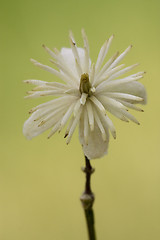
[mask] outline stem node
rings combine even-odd
[[[82,205],[85,211],[86,210],[92,208],[93,202],[94,204],[94,198],[95,200],[93,192],[92,194],[88,194],[84,192],[81,196],[80,198]]]

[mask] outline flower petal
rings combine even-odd
[[[93,159],[102,157],[106,154],[107,154],[109,139],[109,134],[108,129],[105,129],[105,130],[107,137],[106,141],[103,140],[101,131],[100,130],[96,122],[95,123],[94,130],[92,131],[91,132],[89,128],[88,140],[88,144],[85,143],[84,128],[84,115],[83,113],[80,120],[79,129],[79,139],[83,149],[85,156],[89,157],[87,158],[89,159]]]
[[[33,137],[37,136],[55,125],[59,121],[60,121],[67,110],[69,106],[69,104],[67,103],[61,106],[57,107],[53,105],[53,106],[41,108],[32,113],[32,114],[25,122],[23,128],[23,132],[24,136],[28,139],[32,139]]]
[[[147,96],[146,91],[142,83],[135,81],[131,82],[130,82],[123,84],[115,86],[114,87],[112,90],[110,88],[110,92],[120,92],[129,94],[139,97],[143,99],[144,100],[139,103],[144,104],[148,103],[147,102]],[[133,103],[137,103],[137,101],[132,100],[128,100],[128,102]]]
[[[51,119],[45,124],[40,125],[41,121],[42,122],[41,120],[35,121],[35,114],[37,114],[37,112],[41,112],[41,108],[40,110],[38,110],[29,117],[25,122],[23,128],[23,133],[25,137],[29,140],[32,139],[32,138],[37,136],[50,128],[56,124],[59,119],[62,116],[56,116],[56,118],[53,119]],[[57,118],[58,117],[59,117],[58,120]]]
[[[72,67],[73,72],[77,75],[77,73],[76,62],[71,48],[62,48],[60,54],[61,52],[61,54],[63,58],[66,63],[66,64],[69,68],[70,70]],[[86,67],[85,64],[85,50],[83,48],[79,48],[79,46],[77,49],[79,57],[83,72],[85,72]],[[89,58],[89,69],[91,65],[91,60]]]
[[[72,68],[72,69],[77,76],[76,64],[74,56],[71,48],[62,48],[61,50],[61,54],[66,63],[67,66],[68,64],[69,69]],[[85,57],[85,52],[83,48],[77,48],[78,53],[82,67],[84,67]]]

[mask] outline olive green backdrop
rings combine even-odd
[[[117,140],[110,139],[109,154],[101,159],[93,160],[93,166],[97,169],[92,179],[92,188],[96,195],[94,208],[96,216],[96,225],[98,240],[160,240],[160,102],[159,92],[160,86],[160,19],[159,15],[160,5],[159,1],[138,0],[132,1],[123,1],[117,0],[107,1],[103,0],[95,1],[48,0],[44,1],[23,0],[7,1],[1,1],[0,8],[0,133],[0,240],[7,240],[87,240],[87,234],[84,216],[79,199],[84,187],[84,175],[80,170],[84,163],[83,155],[78,138],[78,130],[68,147],[63,137],[63,132],[54,136],[48,141],[47,132],[28,142],[22,134],[22,127],[24,122],[28,117],[28,111],[34,106],[48,99],[40,99],[24,100],[23,98],[30,87],[23,84],[22,80],[32,78],[50,81],[56,79],[52,75],[32,65],[28,59],[33,58],[47,65],[49,57],[41,46],[45,44],[50,48],[55,47],[59,49],[63,46],[69,47],[68,32],[71,28],[80,46],[82,44],[81,33],[81,28],[84,27],[90,43],[91,58],[95,61],[101,45],[113,32],[115,36],[109,55],[110,56],[118,50],[123,51],[128,45],[133,44],[133,49],[124,61],[128,65],[140,62],[141,64],[136,71],[145,70],[147,73],[142,81],[148,91],[148,105],[144,107],[144,113],[132,112],[141,123],[140,127],[131,122],[128,124],[111,117],[117,130]]]

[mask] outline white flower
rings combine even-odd
[[[27,80],[24,82],[36,85],[34,89],[28,92],[30,94],[25,98],[35,98],[43,96],[59,97],[37,106],[30,111],[32,114],[28,120],[24,123],[23,132],[26,137],[30,139],[40,134],[48,129],[52,128],[48,137],[49,139],[55,132],[60,131],[68,123],[67,129],[65,135],[67,138],[67,144],[69,143],[76,127],[79,123],[79,138],[83,148],[84,154],[90,159],[99,158],[106,154],[109,141],[109,131],[115,139],[116,137],[116,130],[111,120],[108,116],[108,112],[112,113],[113,115],[122,120],[128,122],[128,119],[138,124],[140,123],[128,112],[128,108],[140,111],[144,111],[136,105],[137,103],[146,104],[146,94],[144,86],[137,81],[143,77],[144,72],[140,72],[123,77],[121,76],[135,68],[138,64],[123,68],[124,64],[118,65],[130,50],[132,46],[130,46],[122,53],[118,57],[118,52],[113,56],[103,65],[103,62],[106,56],[113,38],[113,35],[106,41],[100,50],[96,64],[92,64],[89,55],[89,47],[87,38],[83,29],[82,34],[84,44],[84,48],[78,48],[71,32],[69,36],[71,48],[62,48],[60,52],[55,48],[53,52],[48,48],[44,46],[45,50],[49,53],[54,60],[49,60],[60,70],[58,71],[51,67],[42,64],[32,59],[33,64],[53,74],[64,82],[63,83],[55,82],[47,82],[39,80]]]

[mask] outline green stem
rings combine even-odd
[[[91,189],[90,181],[91,179],[91,175],[94,171],[90,163],[90,161],[85,155],[85,160],[86,166],[82,170],[86,175],[86,179],[85,190],[80,199],[82,203],[82,205],[84,209],[87,226],[88,232],[89,240],[96,240],[96,236],[94,224],[94,212],[92,207],[95,199],[94,195]]]

